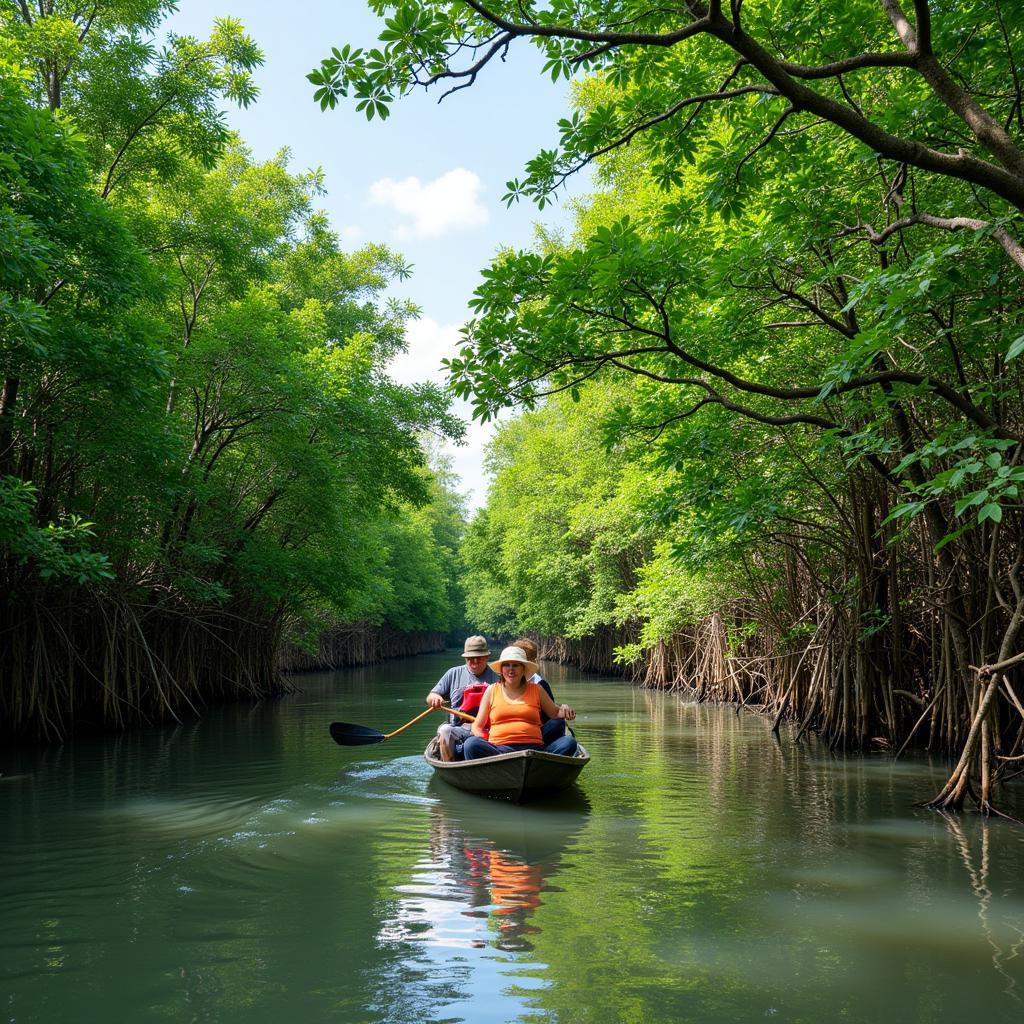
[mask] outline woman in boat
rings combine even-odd
[[[542,737],[545,745],[566,734],[566,723],[564,719],[551,718],[542,712],[541,719]],[[523,637],[512,641],[511,646],[520,648],[525,654],[529,662],[537,663],[539,650],[536,643],[528,637]],[[529,681],[538,683],[547,694],[554,701],[554,696],[549,682],[539,674],[539,669],[528,677]]]
[[[497,661],[489,666],[500,675],[500,681],[491,685],[485,693],[472,728],[473,734],[464,743],[464,758],[469,760],[526,749],[534,749],[569,756],[576,752],[577,742],[571,734],[564,735],[545,745],[541,729],[541,711],[550,718],[571,722],[575,717],[575,710],[567,704],[557,705],[539,684],[529,679],[537,670],[537,664],[529,659],[521,648],[513,646],[504,649]]]

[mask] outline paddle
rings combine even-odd
[[[407,729],[435,710],[445,711],[467,721],[474,721],[473,717],[449,707],[443,706],[429,708],[401,727],[387,734],[382,733],[364,726],[340,722],[333,722],[330,726],[330,733],[335,742],[340,745],[351,746],[365,745],[382,742],[395,736]]]

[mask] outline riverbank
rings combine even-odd
[[[293,644],[285,644],[280,652],[278,666],[283,673],[339,669],[374,664],[388,660],[444,651],[446,644],[446,634],[436,631],[422,631],[404,633],[387,626],[362,622],[338,625],[321,634],[317,650],[310,651]]]

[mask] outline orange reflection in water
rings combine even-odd
[[[415,893],[420,900],[428,895],[421,883],[428,882],[432,928],[417,937],[431,945],[466,945],[479,949],[491,947],[508,952],[529,952],[534,948],[527,937],[542,931],[534,915],[544,902],[543,892],[560,870],[563,853],[585,823],[588,807],[578,796],[564,808],[528,808],[448,794],[442,788],[442,798],[431,809],[429,837],[429,861],[422,863],[418,883],[401,889],[408,894]],[[468,935],[465,926],[472,922],[477,926]]]
[[[483,896],[489,907],[487,915],[497,927],[500,936],[493,944],[504,950],[524,950],[532,948],[523,936],[540,932],[539,928],[529,923],[528,918],[542,902],[540,894],[545,874],[555,866],[541,862],[530,863],[507,851],[483,846],[463,849],[463,857],[468,869],[467,882]],[[482,916],[480,911],[467,910],[462,913],[468,916]]]

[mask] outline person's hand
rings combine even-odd
[[[573,720],[576,716],[575,710],[567,704],[560,705],[561,717],[566,720]]]
[[[432,708],[438,708],[444,705],[445,702],[443,697],[438,693],[431,691],[426,698],[426,703]]]

